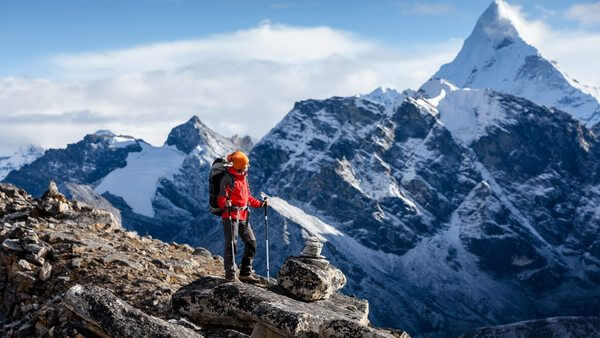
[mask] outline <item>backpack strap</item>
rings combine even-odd
[[[232,192],[234,188],[235,183],[235,179],[231,173],[226,169],[222,179],[224,179],[227,177],[231,182],[230,186],[230,191]],[[228,192],[227,191],[226,186],[224,190],[225,190],[226,200],[230,201],[230,197]],[[229,212],[231,211],[231,207],[227,208],[226,206],[226,210]]]

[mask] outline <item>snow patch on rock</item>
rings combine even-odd
[[[122,197],[125,201],[132,209],[136,213],[150,217],[154,217],[154,211],[152,205],[152,201],[155,195],[160,178],[170,178],[180,167],[185,157],[184,153],[171,146],[153,147],[155,146],[140,142],[142,148],[142,152],[133,152],[128,155],[126,167],[117,169],[108,174],[94,190],[99,193],[109,192],[114,195]]]

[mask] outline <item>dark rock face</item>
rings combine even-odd
[[[124,337],[185,337],[190,338],[195,337],[199,338],[204,336],[194,331],[176,324],[171,324],[162,319],[150,316],[124,302],[115,296],[109,291],[98,287],[75,285],[68,290],[63,301],[67,308],[89,324],[88,329],[93,332],[98,332],[109,336]]]
[[[140,140],[132,140],[131,144],[125,147],[114,147],[111,142],[116,135],[110,134],[91,134],[85,136],[83,140],[77,143],[68,145],[66,149],[50,149],[41,157],[16,171],[11,171],[3,181],[14,184],[26,190],[34,196],[41,196],[52,179],[59,185],[65,182],[72,182],[88,184],[93,184],[115,169],[125,167],[128,153],[141,151]]]
[[[165,144],[175,146],[181,151],[187,154],[194,150],[199,145],[204,145],[208,144],[211,138],[222,137],[214,132],[200,121],[200,119],[196,116],[194,116],[185,123],[173,128],[169,134]]]
[[[560,338],[595,337],[600,335],[600,317],[557,317],[544,319],[528,321],[500,326],[483,328],[472,331],[460,336],[463,338],[485,338],[490,337],[498,338],[521,337],[537,337]]]
[[[598,123],[591,128],[591,131],[595,133],[597,137],[600,137],[600,122]]]
[[[447,221],[452,211],[480,178],[477,172],[460,164],[468,161],[467,151],[453,140],[450,134],[436,123],[435,118],[408,101],[390,113],[384,111],[384,107],[370,102],[351,98],[336,98],[323,101],[308,101],[296,104],[295,109],[254,148],[251,157],[258,175],[254,176],[253,185],[270,194],[305,203],[347,225],[344,230],[367,247],[400,255],[413,247],[420,235],[433,234],[441,222]],[[433,221],[428,220],[403,198],[406,193],[413,195],[416,201],[429,206],[427,211],[439,217]],[[421,158],[412,146],[416,144],[440,157]],[[313,147],[316,141],[324,143],[323,147]],[[282,142],[294,144],[293,148],[287,148]]]
[[[526,220],[515,218],[506,210],[495,210],[495,217],[480,217],[488,220],[487,226],[489,235],[484,238],[469,240],[471,244],[480,248],[473,251],[484,260],[491,259],[488,270],[500,272],[508,268],[515,274],[526,271],[537,270],[535,274],[519,278],[524,285],[537,292],[555,289],[570,268],[563,260],[549,261],[539,252],[546,247],[565,247],[584,256],[593,255],[590,244],[596,241],[589,234],[590,227],[598,229],[597,205],[600,196],[594,188],[600,181],[600,143],[585,127],[565,113],[541,108],[521,99],[511,97],[505,99],[515,101],[527,109],[529,113],[516,115],[517,123],[504,126],[503,130],[495,130],[474,142],[471,147],[516,207],[526,216]],[[523,222],[529,223],[533,230],[533,234],[523,235]],[[496,252],[502,248],[511,255],[498,256]],[[486,250],[488,254],[480,254],[479,250]],[[522,258],[520,263],[514,263],[518,258]]]

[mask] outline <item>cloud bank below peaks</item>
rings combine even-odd
[[[162,144],[171,128],[196,114],[209,126],[224,135],[249,134],[256,139],[268,132],[291,108],[295,101],[312,98],[324,98],[336,95],[348,96],[368,92],[379,86],[398,88],[417,88],[443,63],[451,60],[460,47],[460,40],[454,40],[403,48],[392,48],[348,32],[325,27],[295,27],[267,22],[249,29],[190,40],[157,43],[124,49],[55,55],[48,58],[48,67],[56,76],[44,79],[16,77],[0,78],[0,135],[13,135],[40,127],[35,142],[45,146],[62,146],[98,129],[111,129],[116,133],[132,134],[154,144]]]

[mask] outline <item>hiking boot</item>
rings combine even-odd
[[[262,282],[262,280],[257,275],[253,273],[249,273],[244,275],[240,274],[239,279],[241,282],[254,284],[258,284]]]
[[[236,276],[235,275],[232,277],[227,277],[225,278],[227,282],[240,283],[241,283],[240,279]]]

